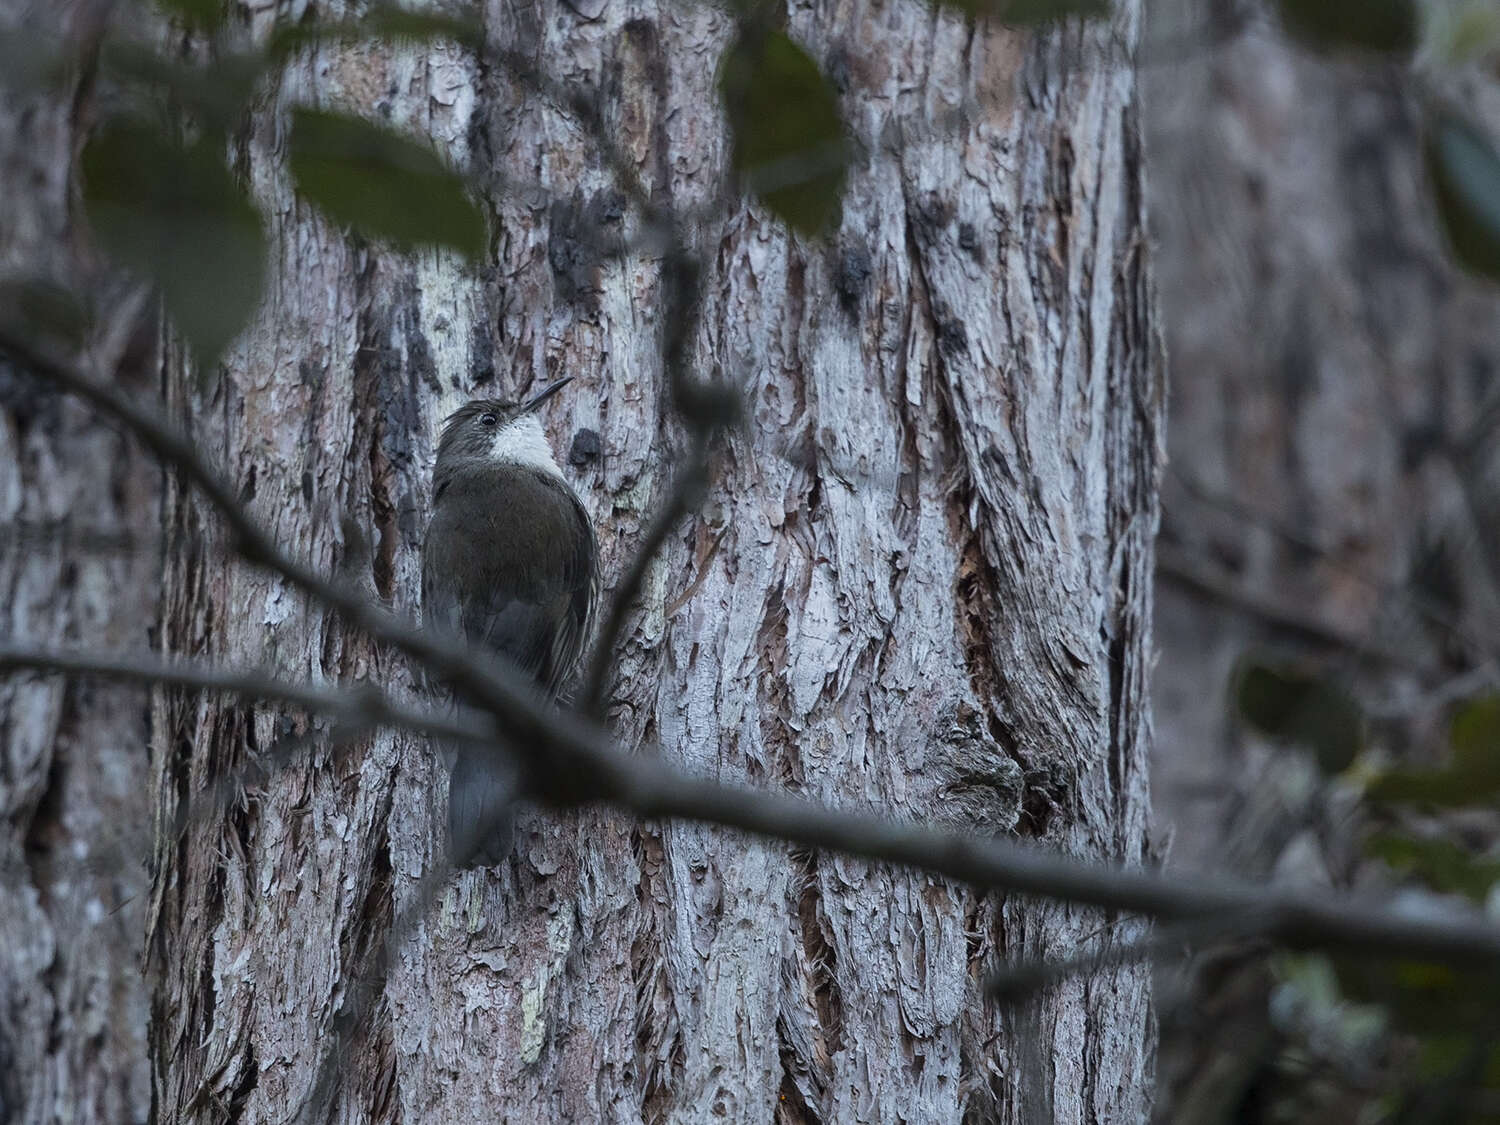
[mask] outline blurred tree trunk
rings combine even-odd
[[[5,678],[0,684],[0,1122],[142,1122],[149,1111],[145,990],[138,954],[147,879],[141,860],[149,846],[147,727],[139,693],[90,683]],[[87,409],[0,361],[0,643],[141,651],[156,617],[159,468]],[[0,316],[15,316],[18,286],[41,282],[67,287],[83,281],[73,260],[68,173],[79,106],[63,98],[24,98],[0,84]],[[86,35],[89,6],[0,0],[0,31],[25,18],[52,34]],[[130,550],[99,546],[123,535],[136,542]]]
[[[1467,446],[1489,458],[1496,446],[1483,406],[1492,401],[1500,362],[1500,301],[1450,262],[1427,199],[1421,147],[1421,107],[1402,65],[1372,59],[1325,59],[1287,41],[1258,4],[1154,0],[1143,48],[1153,233],[1172,382],[1172,423],[1158,579],[1157,737],[1153,767],[1156,817],[1175,832],[1173,863],[1264,876],[1272,871],[1322,883],[1346,877],[1352,867],[1348,808],[1327,819],[1315,768],[1245,737],[1232,722],[1226,694],[1236,660],[1248,650],[1290,650],[1401,718],[1401,707],[1430,732],[1443,716],[1413,703],[1464,670],[1477,655],[1469,638],[1494,636],[1494,494],[1474,507],[1486,469],[1460,451]],[[1246,1020],[1215,1005],[1186,1005],[1166,1027],[1163,1107],[1178,1107],[1174,1120],[1208,1121],[1198,1099],[1226,1073],[1202,1060],[1239,1052],[1252,1037]],[[1500,122],[1495,88],[1472,82],[1457,100],[1484,120]]]
[[[853,131],[870,144],[828,245],[796,241],[754,208],[702,223],[705,316],[692,350],[699,372],[744,385],[750,424],[718,458],[711,501],[668,542],[622,650],[614,719],[624,748],[650,742],[691,771],[991,833],[1015,832],[1071,853],[1133,864],[1146,858],[1150,582],[1162,403],[1147,280],[1134,80],[1125,60],[1140,12],[1033,36],[897,3],[797,8],[788,27],[839,78]],[[338,1121],[1132,1121],[1146,1112],[1154,1051],[1147,972],[1131,964],[1072,979],[1007,1013],[984,1001],[977,982],[1006,959],[1067,955],[1139,928],[1091,909],[992,896],[878,864],[808,853],[700,826],[537,811],[523,818],[510,864],[455,877],[413,936],[339,1067]],[[280,538],[330,572],[344,566],[394,608],[413,612],[433,439],[444,414],[473,393],[514,395],[564,373],[578,377],[549,413],[553,436],[595,517],[610,580],[663,496],[682,437],[661,386],[658,264],[598,260],[590,232],[635,233],[587,138],[570,119],[458,50],[364,47],[310,53],[241,133],[237,161],[269,210],[275,269],[266,305],[217,378],[200,380],[168,357],[170,404]],[[148,923],[156,1112],[162,1121],[284,1121],[309,1089],[335,1013],[388,923],[439,857],[444,775],[420,741],[384,735],[310,757],[247,790],[224,819],[169,834],[182,802],[299,726],[268,709],[164,694],[153,711],[159,843]],[[726,156],[713,76],[731,21],[711,8],[604,5],[601,16],[490,3],[487,34],[596,100],[649,189],[664,205],[704,209],[717,200]],[[489,185],[494,265],[472,274],[443,257],[397,258],[332,232],[291,194],[283,162],[285,107],[305,102],[354,109],[426,134]],[[410,692],[409,672],[279,582],[226,557],[220,529],[196,499],[169,489],[165,650],[323,680],[354,676]],[[367,562],[342,539],[347,514],[373,545]],[[269,32],[270,9],[252,13],[252,34]]]

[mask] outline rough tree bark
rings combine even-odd
[[[149,848],[149,815],[143,784],[148,772],[146,715],[138,693],[106,686],[53,680],[0,682],[0,1122],[144,1121],[150,1104],[146,1052],[146,990],[137,956],[147,881],[141,859]],[[152,530],[157,522],[160,471],[121,434],[0,359],[0,636],[28,643],[141,650],[156,618],[157,556]],[[70,252],[69,167],[79,104],[48,97],[20,98],[6,88],[0,102],[0,284],[42,280],[66,287],[84,280]],[[24,19],[52,33],[86,34],[88,6],[0,0],[0,28]],[[133,550],[99,550],[100,540],[144,536]],[[7,287],[0,302],[11,303],[16,291]]]
[[[668,542],[622,648],[613,719],[625,748],[651,743],[692,770],[875,810],[1025,836],[1078,854],[1139,863],[1146,851],[1149,605],[1162,402],[1148,295],[1134,80],[1126,61],[1140,6],[1119,3],[1113,22],[1027,35],[905,3],[799,4],[787,24],[840,78],[853,131],[869,141],[831,244],[801,243],[752,207],[701,223],[705,315],[691,351],[700,374],[743,384],[750,423],[717,458],[711,501]],[[1064,954],[1135,932],[1136,924],[1053,903],[983,897],[937,879],[685,824],[638,824],[615,814],[525,816],[510,864],[456,877],[416,931],[339,1069],[338,1120],[1128,1121],[1146,1112],[1154,1038],[1146,973],[1132,965],[1070,980],[1006,1014],[982,1000],[976,981],[1003,959]],[[269,212],[275,270],[265,306],[216,379],[201,382],[169,353],[163,369],[170,406],[278,536],[330,571],[343,566],[391,605],[412,611],[434,430],[445,413],[472,392],[511,394],[566,372],[578,378],[550,413],[615,575],[665,488],[681,437],[662,392],[656,261],[599,262],[588,232],[634,224],[572,119],[455,49],[322,48],[298,62],[238,138],[236,160]],[[159,843],[148,921],[154,1094],[162,1121],[283,1120],[310,1088],[333,1013],[440,849],[443,773],[420,741],[384,735],[310,759],[248,789],[224,821],[168,832],[183,800],[296,726],[270,709],[164,694],[152,711]],[[597,17],[488,3],[487,34],[595,99],[654,197],[675,208],[708,208],[719,197],[726,157],[713,76],[731,21],[712,8],[608,3]],[[345,239],[295,200],[283,165],[284,109],[299,102],[353,108],[425,133],[490,186],[494,265],[474,274],[437,255],[404,260]],[[164,650],[320,678],[366,677],[409,691],[409,671],[277,582],[230,559],[214,521],[190,495],[168,488]],[[363,526],[373,548],[365,561],[342,540],[341,514]],[[246,11],[255,37],[292,13],[260,4]]]

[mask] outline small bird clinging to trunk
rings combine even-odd
[[[567,685],[586,641],[597,590],[597,545],[588,515],[557,464],[538,416],[539,408],[570,380],[565,378],[518,405],[484,398],[464,404],[447,419],[439,443],[433,478],[433,513],[423,546],[423,615],[426,626],[502,656],[552,699]],[[488,755],[459,748],[451,771],[449,802],[450,857],[457,868],[499,863],[510,853],[519,770]]]

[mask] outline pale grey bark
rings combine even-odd
[[[748,428],[718,458],[710,503],[669,542],[623,648],[613,716],[624,745],[649,741],[692,769],[852,805],[1030,837],[1081,856],[1145,859],[1150,577],[1161,400],[1148,295],[1134,80],[1126,64],[1139,9],[1122,3],[1114,21],[1031,37],[905,4],[799,7],[788,25],[841,79],[854,132],[867,143],[832,244],[798,242],[753,208],[702,221],[693,237],[707,264],[697,370],[744,385]],[[1004,1015],[980,997],[977,981],[1004,958],[1066,955],[1139,929],[1089,909],[983,897],[928,877],[679,824],[638,826],[611,814],[525,816],[511,865],[457,877],[417,930],[338,1069],[340,1120],[726,1120],[1123,1121],[1147,1110],[1153,1039],[1146,973],[1126,965],[1070,980]],[[585,427],[599,432],[602,455],[573,466],[614,576],[663,490],[682,438],[661,392],[657,263],[591,261],[590,229],[632,228],[578,125],[456,49],[320,48],[295,65],[238,137],[236,159],[268,213],[274,268],[265,306],[217,378],[198,379],[170,352],[163,367],[169,404],[279,538],[329,572],[354,560],[373,595],[412,610],[435,425],[472,392],[509,393],[564,371],[578,380],[550,417],[560,451]],[[250,789],[222,820],[173,831],[183,801],[297,727],[272,709],[164,693],[153,703],[153,791],[159,836],[147,922],[155,1111],[160,1120],[285,1120],[311,1087],[334,1013],[439,852],[443,773],[425,744],[387,735],[323,753]],[[493,4],[486,10],[491,41],[522,50],[562,81],[589,85],[651,193],[665,205],[711,211],[722,192],[725,145],[712,82],[729,21],[709,8],[606,6],[597,19]],[[495,265],[473,273],[435,254],[407,260],[349,243],[293,197],[284,167],[285,107],[304,102],[353,108],[425,133],[491,185]],[[408,691],[410,672],[275,581],[231,559],[215,520],[190,496],[168,487],[162,650],[318,679],[365,678]],[[367,566],[341,537],[347,513],[373,545]],[[300,11],[250,10],[253,36]]]
[[[150,1107],[146,1063],[146,989],[138,954],[147,879],[142,861],[150,840],[145,788],[148,771],[145,713],[139,693],[112,687],[23,678],[0,682],[0,1122],[143,1121]],[[0,636],[43,646],[73,644],[140,650],[156,613],[156,511],[160,472],[120,434],[77,405],[0,360]],[[52,97],[22,98],[5,89],[0,106],[0,283],[29,279],[68,285],[78,281],[70,251],[69,176],[75,105]],[[86,8],[0,1],[0,28],[26,16],[41,28],[79,32]],[[88,539],[145,535],[140,550],[95,550]]]

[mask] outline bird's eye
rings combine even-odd
[[[480,416],[479,420],[482,425],[489,427],[495,426],[498,421],[497,415],[491,412],[486,412]]]

